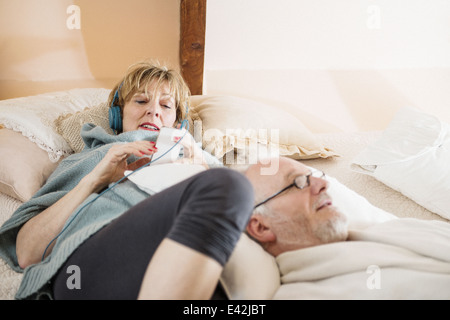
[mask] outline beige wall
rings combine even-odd
[[[315,131],[346,131],[381,130],[388,124],[397,110],[404,106],[416,107],[437,116],[450,123],[450,0],[341,0],[245,0],[208,0],[207,16],[204,93],[211,94],[237,95],[265,102],[293,112]]]
[[[0,99],[4,99],[50,91],[70,89],[76,87],[112,87],[124,73],[129,65],[143,59],[156,59],[179,70],[179,10],[180,0],[13,0],[0,0]]]

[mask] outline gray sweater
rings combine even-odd
[[[30,266],[23,270],[18,264],[16,253],[16,240],[17,234],[22,225],[30,219],[49,207],[73,189],[83,177],[93,169],[104,156],[112,145],[140,140],[155,141],[157,137],[156,133],[141,130],[123,133],[119,135],[110,135],[101,128],[90,124],[85,124],[82,129],[81,134],[85,143],[85,149],[81,152],[70,156],[63,160],[44,185],[30,200],[19,207],[0,229],[0,255],[15,271],[24,272],[22,281],[16,295],[16,299],[29,299],[52,298],[50,281],[74,250],[94,233],[133,206],[149,196],[129,180],[125,180],[97,198],[98,194],[92,194],[78,207],[67,221],[64,230],[57,239],[51,254],[41,262]],[[220,166],[220,161],[204,151],[204,156],[209,164],[213,166]],[[135,161],[132,156],[129,161]]]

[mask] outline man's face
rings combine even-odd
[[[283,251],[290,250],[337,241],[345,240],[347,236],[347,218],[337,208],[333,206],[331,197],[327,194],[328,182],[324,179],[310,176],[310,186],[301,190],[293,186],[269,201],[265,205],[267,210],[272,213],[263,217],[264,222],[268,225],[276,237],[277,244]],[[258,174],[259,167],[255,166],[249,170],[247,175],[254,184],[256,195],[261,198],[257,201],[263,200],[291,184],[297,176],[311,174],[310,170],[299,162],[288,158],[280,158],[278,171],[275,175],[267,176]]]

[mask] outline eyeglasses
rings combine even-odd
[[[289,185],[278,192],[269,197],[263,201],[254,206],[253,210],[254,209],[266,203],[290,188],[295,186],[297,188],[301,190],[306,188],[310,186],[310,178],[311,176],[317,178],[322,178],[326,175],[325,174],[324,172],[315,170],[306,175],[300,175],[295,178],[292,184]]]

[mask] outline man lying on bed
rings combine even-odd
[[[362,229],[348,229],[346,214],[333,206],[332,200],[327,193],[328,183],[323,177],[323,172],[312,172],[305,166],[294,160],[280,157],[277,173],[269,176],[261,174],[264,165],[259,164],[249,167],[245,173],[254,187],[255,201],[254,211],[246,228],[247,234],[261,245],[269,253],[275,257],[280,272],[282,285],[275,293],[274,299],[450,299],[450,224],[442,221],[407,218],[394,219],[374,224]]]
[[[264,164],[251,165],[245,173],[253,185],[255,192],[255,203],[254,212],[247,226],[247,233],[255,240],[261,244],[266,251],[275,256],[287,251],[333,242],[347,240],[347,217],[332,205],[332,200],[327,193],[328,182],[323,179],[324,174],[320,171],[311,171],[299,162],[288,158],[281,157],[277,159],[279,166],[278,171],[272,175],[266,175],[260,174]]]

